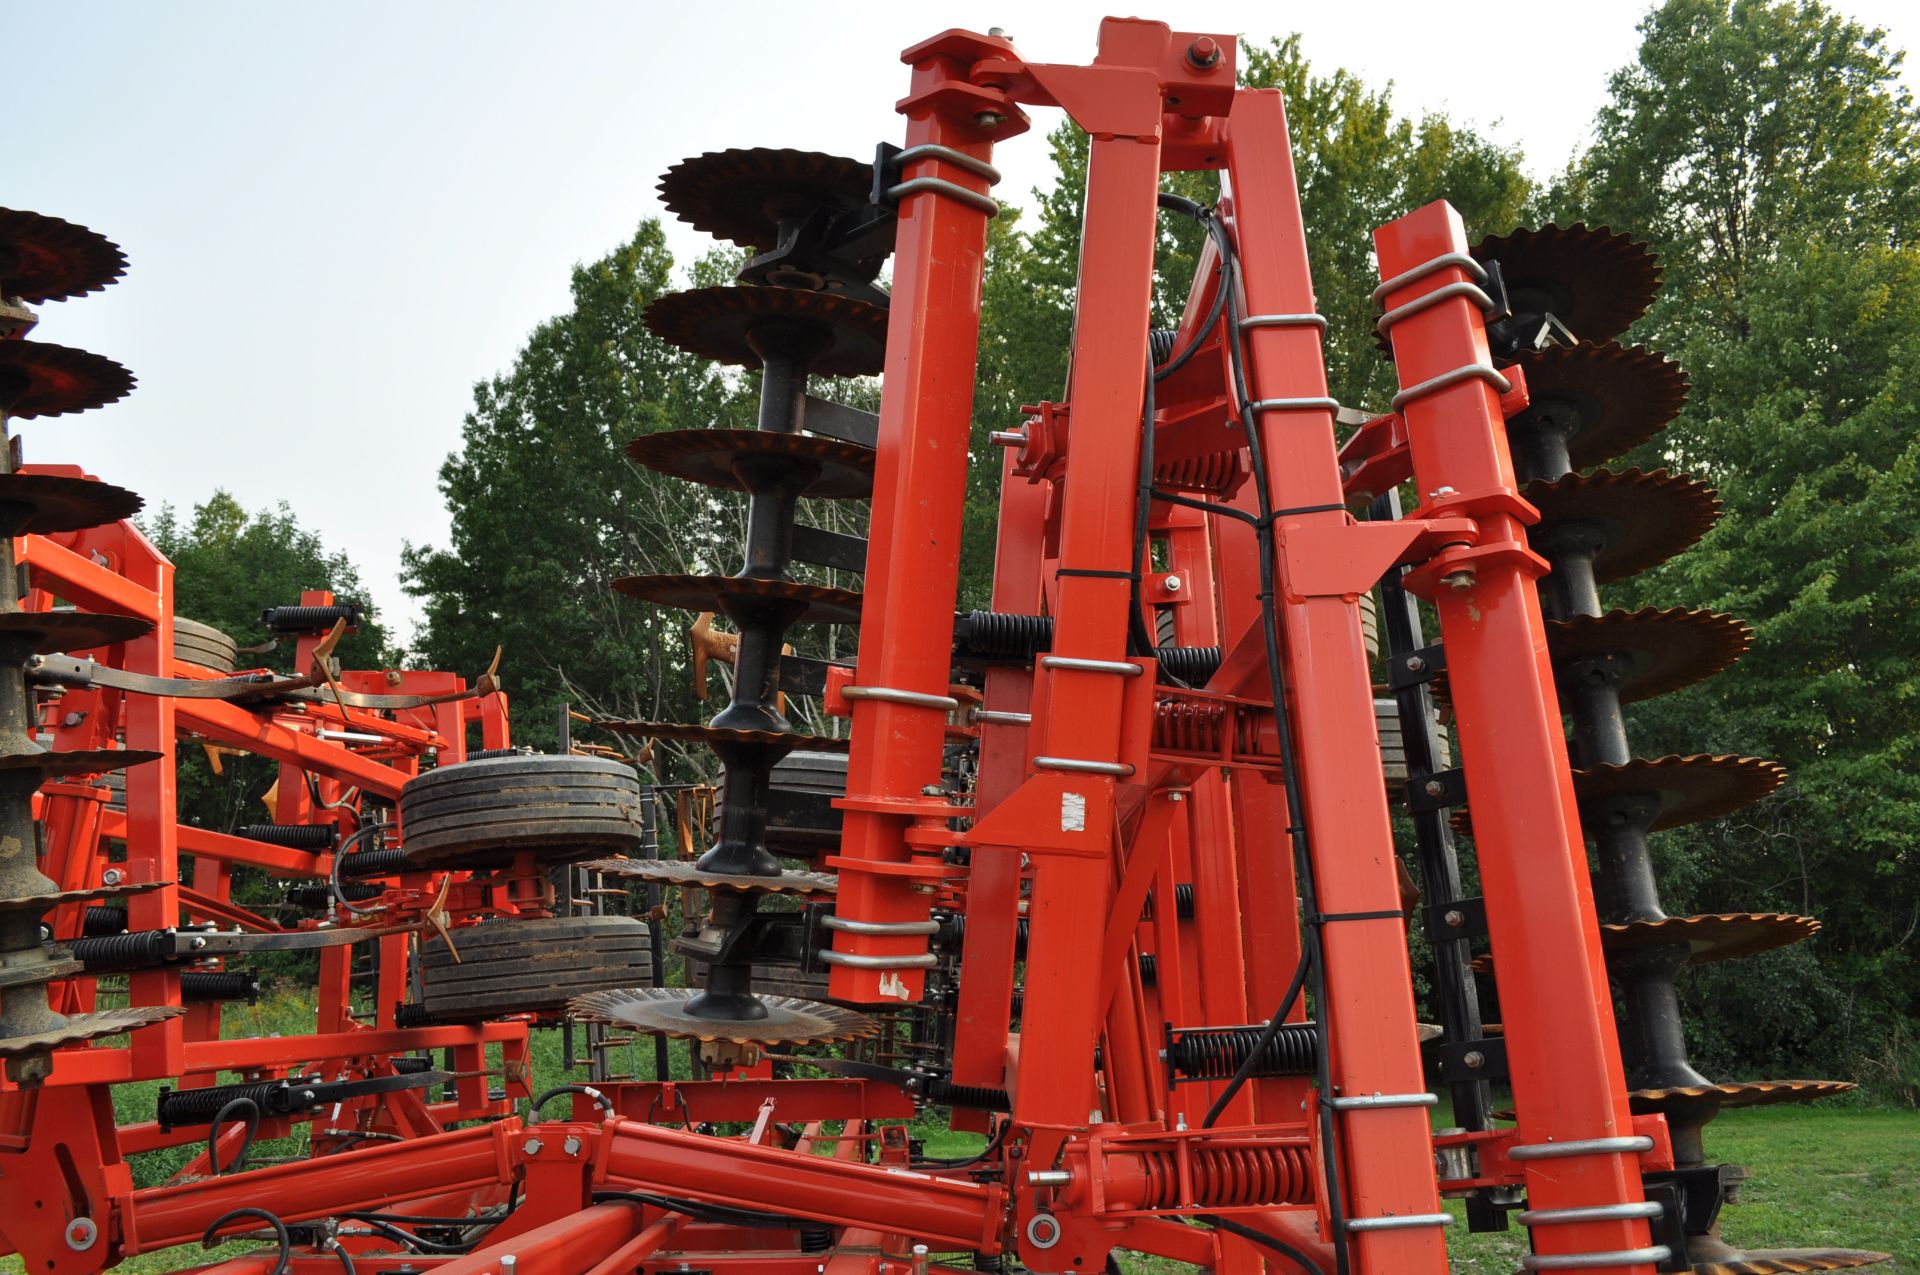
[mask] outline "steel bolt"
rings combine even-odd
[[[998,446],[1024,446],[1027,441],[1027,433],[1023,430],[1008,430],[1006,431],[992,431],[989,435],[990,442]]]
[[[66,713],[62,720],[63,726],[71,728],[81,725],[85,720],[87,716],[85,712],[74,711]]]
[[[986,131],[992,131],[998,128],[1004,120],[1003,116],[995,112],[989,111],[983,111],[975,115],[975,122],[977,126]]]
[[[1480,1069],[1485,1065],[1486,1059],[1482,1052],[1476,1050],[1467,1052],[1462,1059],[1465,1066],[1470,1069]]]
[[[1176,575],[1170,575],[1165,578],[1164,587],[1170,593],[1176,593],[1182,589],[1183,583],[1180,577]]]
[[[125,878],[123,871],[116,867],[110,867],[104,870],[102,877],[104,885],[116,886],[122,883]]]
[[[1221,60],[1221,51],[1216,41],[1208,36],[1201,36],[1190,45],[1186,55],[1188,62],[1197,69],[1209,69]]]
[[[566,1155],[571,1156],[579,1155],[582,1145],[581,1139],[575,1135],[569,1135],[563,1143],[563,1150]]]
[[[1445,793],[1445,784],[1438,779],[1428,779],[1423,786],[1423,790],[1427,796],[1437,798]]]
[[[1456,494],[1456,489],[1451,486],[1443,486],[1437,488],[1429,494],[1429,499],[1436,500],[1446,496]]]
[[[1003,27],[994,26],[989,28],[988,35],[993,38],[1011,39],[1011,38]]]
[[[1426,667],[1426,663],[1422,657],[1416,655],[1407,657],[1404,667],[1409,671],[1417,673],[1423,671]]]
[[[529,1156],[534,1156],[539,1154],[543,1147],[543,1142],[537,1137],[527,1138],[523,1145],[523,1153]]]
[[[1444,923],[1453,928],[1463,927],[1465,920],[1464,914],[1458,910],[1448,910],[1443,916]]]
[[[1457,591],[1464,590],[1472,587],[1475,582],[1475,574],[1470,570],[1461,570],[1442,577],[1442,582]]]

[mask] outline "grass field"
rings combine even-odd
[[[1747,1165],[1751,1174],[1738,1204],[1726,1210],[1724,1232],[1730,1242],[1747,1247],[1839,1247],[1880,1250],[1896,1256],[1876,1271],[1920,1275],[1920,1112],[1831,1105],[1812,1108],[1779,1107],[1723,1114],[1712,1126],[1708,1148],[1718,1158]],[[1453,1270],[1464,1275],[1510,1275],[1518,1269],[1526,1238],[1521,1228],[1487,1236],[1467,1233],[1463,1218],[1449,1234]],[[229,1014],[229,1033],[236,1035],[300,1035],[310,1030],[311,1007],[285,995]],[[209,1254],[196,1246],[142,1255],[116,1268],[131,1275],[157,1275],[244,1250],[246,1245],[230,1245]],[[535,1033],[536,1087],[563,1080],[557,1031]],[[151,1119],[155,1083],[118,1086],[114,1101],[122,1120]],[[931,1156],[957,1156],[978,1147],[978,1138],[948,1133],[930,1120],[919,1131]],[[1162,1275],[1194,1269],[1139,1255],[1125,1255],[1121,1266],[1132,1275]],[[141,1166],[141,1182],[161,1179],[187,1157],[185,1151],[156,1153],[165,1161]],[[299,1141],[261,1144],[259,1154],[268,1158],[301,1153]],[[18,1257],[0,1258],[0,1275],[24,1275]],[[1443,1126],[1450,1117],[1441,1109],[1435,1119]]]

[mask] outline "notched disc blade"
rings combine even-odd
[[[676,886],[692,886],[713,890],[800,895],[822,895],[836,893],[839,879],[833,874],[788,871],[775,876],[765,876],[706,871],[692,861],[631,859],[614,858],[591,861],[581,865],[587,869],[609,875]]]
[[[742,577],[686,575],[651,575],[620,578],[613,581],[615,591],[646,602],[698,612],[724,612],[732,616],[743,606],[749,610],[756,604],[787,603],[805,607],[790,623],[858,624],[862,596],[854,591],[785,580]]]
[[[1647,608],[1632,612],[1617,610],[1598,616],[1578,616],[1566,621],[1546,621],[1549,654],[1565,690],[1569,679],[1580,675],[1578,665],[1599,660],[1618,664],[1621,702],[1632,702],[1675,691],[1705,679],[1734,663],[1750,645],[1751,630],[1745,623],[1725,614],[1698,610]]]
[[[1531,405],[1510,422],[1510,429],[1555,428],[1566,430],[1572,464],[1577,470],[1593,466],[1632,450],[1658,433],[1679,413],[1686,400],[1688,381],[1678,364],[1642,347],[1624,347],[1610,341],[1520,351],[1510,364],[1524,371]]]
[[[695,228],[743,247],[765,250],[778,246],[780,223],[800,221],[820,207],[849,212],[870,202],[873,171],[868,163],[821,153],[777,148],[741,148],[707,153],[680,161],[663,175],[657,188],[668,211]]]
[[[1498,261],[1515,313],[1554,314],[1582,341],[1607,341],[1619,335],[1649,308],[1658,292],[1662,272],[1656,256],[1646,244],[1604,227],[1550,225],[1485,237],[1470,252],[1478,262]]]
[[[27,910],[32,911],[44,911],[62,905],[147,892],[161,888],[162,881],[67,890],[54,890],[22,896],[0,897],[0,912]]]
[[[1709,1103],[1721,1109],[1746,1108],[1787,1103],[1813,1102],[1856,1089],[1855,1083],[1829,1080],[1779,1080],[1715,1084],[1634,1090],[1629,1093],[1631,1109],[1638,1115]]]
[[[122,399],[134,388],[135,379],[127,369],[111,359],[77,349],[38,341],[0,340],[0,412],[24,419],[53,416],[96,408]]]
[[[0,756],[0,772],[36,771],[48,777],[105,773],[160,760],[165,754],[151,751],[128,749],[46,751]]]
[[[104,482],[63,476],[32,474],[0,474],[0,532],[7,534],[49,534],[86,529],[133,517],[144,505],[143,499],[132,491]]]
[[[66,1017],[62,1024],[52,1029],[24,1036],[0,1037],[0,1057],[15,1057],[25,1054],[44,1053],[64,1046],[125,1033],[179,1016],[185,1012],[184,1007],[140,1006],[113,1009]]]
[[[1891,1260],[1891,1254],[1869,1251],[1827,1248],[1735,1250],[1711,1235],[1688,1237],[1691,1275],[1786,1275],[1860,1268]]]
[[[1598,535],[1603,543],[1594,560],[1596,582],[1608,583],[1648,570],[1698,542],[1713,526],[1719,511],[1719,499],[1706,483],[1660,471],[1605,470],[1528,483],[1522,494],[1541,514],[1541,522],[1528,531],[1536,550],[1551,558],[1551,540],[1559,528]]]
[[[1820,923],[1813,918],[1791,914],[1743,913],[1696,915],[1600,926],[1604,951],[1610,956],[1642,948],[1686,945],[1690,950],[1689,963],[1696,965],[1753,955],[1807,940],[1820,930]]]
[[[738,470],[742,462],[790,461],[796,473],[811,473],[799,495],[816,498],[865,498],[871,494],[875,461],[874,450],[819,436],[755,430],[690,429],[660,432],[636,438],[627,445],[627,454],[637,463],[658,472],[711,487],[739,491],[751,489]]]
[[[769,996],[756,998],[767,1011],[765,1017],[743,1020],[697,1018],[686,1012],[687,1003],[700,993],[695,989],[637,988],[588,993],[569,1002],[569,1015],[580,1020],[666,1036],[757,1045],[825,1044],[863,1038],[877,1033],[878,1023],[864,1015],[841,1007],[787,997]]]
[[[789,356],[801,361],[809,373],[821,375],[874,375],[883,370],[888,312],[871,304],[823,292],[768,286],[720,286],[668,294],[648,305],[644,320],[658,338],[700,356],[724,363],[758,370],[766,357]]]
[[[0,614],[0,645],[31,641],[27,653],[42,654],[82,650],[126,642],[150,633],[154,626],[151,621],[136,617],[69,611]]]
[[[614,733],[644,738],[703,744],[756,744],[782,747],[795,750],[847,752],[849,740],[798,733],[717,727],[696,724],[640,721],[601,720],[591,724]]]
[[[1719,818],[1764,799],[1786,781],[1786,768],[1772,761],[1729,755],[1671,755],[1657,759],[1636,759],[1626,763],[1573,770],[1576,795],[1582,809],[1604,819],[1600,812],[1611,799],[1657,793],[1661,811],[1649,828],[1656,831]]]
[[[105,236],[74,223],[31,211],[0,209],[0,296],[15,297],[32,304],[68,299],[104,288],[123,275],[128,265],[124,252]]]

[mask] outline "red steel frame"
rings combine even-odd
[[[1424,1089],[1359,598],[1398,563],[1439,610],[1501,985],[1519,1126],[1441,1140],[1478,1149],[1479,1185],[1524,1185],[1535,1210],[1637,1203],[1642,1170],[1670,1165],[1661,1119],[1629,1116],[1541,619],[1503,425],[1525,385],[1497,394],[1485,378],[1426,383],[1489,357],[1480,314],[1461,300],[1425,309],[1393,331],[1404,404],[1337,449],[1283,103],[1277,92],[1236,90],[1233,39],[1109,18],[1091,66],[1029,63],[1004,38],[951,30],[908,50],[906,195],[900,202],[860,656],[852,681],[922,696],[827,700],[853,720],[837,912],[868,925],[834,932],[832,996],[882,1007],[922,997],[927,940],[912,931],[934,904],[962,906],[967,922],[951,1079],[1011,1094],[1010,1120],[959,1111],[955,1126],[997,1132],[984,1165],[912,1170],[894,1122],[915,1111],[900,1090],[865,1080],[769,1080],[759,1071],[699,1082],[614,1083],[555,1123],[525,1126],[464,1081],[459,1103],[389,1112],[401,1142],[207,1181],[132,1191],[124,1154],[166,1144],[157,1129],[114,1126],[104,1084],[458,1045],[472,1059],[491,1041],[524,1059],[524,1025],[395,1030],[388,995],[370,1029],[348,1015],[344,955],[328,958],[320,1035],[289,1041],[222,1042],[205,1016],[139,1032],[130,1050],[67,1050],[39,1095],[0,1094],[0,1177],[68,1178],[60,1208],[40,1221],[0,1208],[5,1240],[57,1275],[191,1239],[230,1207],[261,1204],[291,1222],[380,1207],[430,1212],[498,1202],[517,1183],[525,1203],[472,1253],[451,1258],[359,1251],[358,1269],[497,1272],[510,1252],[523,1275],[610,1275],[737,1262],[754,1271],[905,1272],[911,1243],[1015,1254],[1034,1270],[1096,1270],[1113,1246],[1145,1250],[1229,1272],[1275,1268],[1249,1240],[1183,1223],[1191,1214],[1235,1214],[1332,1271],[1339,1228],[1350,1270],[1366,1275],[1445,1270],[1434,1144],[1423,1105],[1334,1103],[1328,1144],[1320,1104]],[[1059,107],[1092,136],[1071,375],[1063,403],[1039,405],[1003,471],[994,609],[1053,617],[1052,644],[1033,666],[987,673],[973,805],[939,795],[951,643],[994,144],[1027,128],[1021,105]],[[1226,456],[1237,468],[1211,499],[1248,517],[1273,507],[1273,562],[1243,521],[1156,500],[1149,526],[1162,555],[1134,553],[1159,179],[1181,169],[1219,169],[1236,274],[1208,243],[1176,342],[1197,355],[1156,389],[1155,462]],[[1163,1024],[1260,1024],[1279,1002],[1303,952],[1290,824],[1310,826],[1330,1091],[1299,1078],[1256,1080],[1201,1129],[1221,1083],[1171,1084],[1157,1054]],[[222,705],[128,697],[119,713],[129,746],[168,749],[187,731],[324,776],[322,794],[396,792],[423,747],[462,749],[473,706],[350,724],[391,738],[391,756],[370,757],[318,740],[302,722]],[[155,635],[127,647],[126,668],[170,673],[170,566],[124,529],[23,543],[26,558],[66,599],[157,620]],[[171,880],[189,833],[174,826],[170,766],[133,770],[122,831],[138,878]],[[623,1188],[795,1215],[843,1229],[833,1255],[798,1253],[793,1238],[594,1197]],[[1149,603],[1172,610],[1176,643],[1225,650],[1206,688],[1170,689],[1127,643],[1134,574]],[[1457,215],[1436,204],[1379,231],[1380,268],[1389,280],[1466,248]],[[92,881],[100,832],[117,829],[95,798],[54,785],[44,800],[60,844],[87,847],[63,872]],[[1270,568],[1301,809],[1288,809],[1262,631],[1262,565]],[[219,869],[133,900],[136,929],[230,906]],[[1629,1251],[1647,1245],[1646,1221],[1569,1222],[1536,1232],[1545,1255]],[[1358,524],[1342,509],[1350,495],[1412,478],[1429,498],[1403,523]],[[324,872],[321,859],[192,834],[195,854],[291,872]],[[1303,1186],[1254,1197],[1209,1175],[1224,1163],[1290,1166]],[[75,1208],[106,1219],[108,1243],[77,1253],[58,1241]],[[1439,267],[1391,285],[1389,307],[1466,277]],[[1249,410],[1266,461],[1264,493],[1249,480],[1239,417]],[[1175,706],[1218,722],[1214,735],[1180,736],[1163,723]],[[138,976],[136,999],[178,997],[171,973]],[[281,818],[311,818],[303,783],[282,785]],[[752,1123],[742,1137],[698,1133],[700,1120]],[[1232,286],[1228,319],[1206,328],[1217,288]],[[1180,919],[1173,896],[1191,884],[1198,915]],[[336,1264],[332,1254],[300,1254],[302,1275]],[[1232,377],[1238,348],[1251,400],[1244,408]],[[484,719],[489,745],[504,741],[504,714]],[[1157,984],[1141,981],[1140,954],[1158,958]],[[1023,975],[1015,935],[1030,922]]]

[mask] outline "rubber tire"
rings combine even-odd
[[[503,866],[519,853],[531,853],[540,862],[563,863],[635,850],[643,844],[642,785],[634,768],[607,759],[565,755],[516,755],[448,765],[407,781],[399,800],[403,847],[411,864],[419,868],[478,868]]]
[[[238,666],[237,641],[212,626],[176,615],[174,622],[173,655],[175,660],[186,662],[224,676],[233,674]]]
[[[424,936],[418,959],[423,991],[421,1009],[434,1022],[473,1022],[525,1013],[559,1014],[571,997],[591,991],[646,986],[652,983],[651,928],[638,918],[614,916],[493,921],[452,932],[462,960],[456,963],[446,944],[436,936]]]
[[[772,769],[768,797],[767,848],[776,854],[809,859],[838,850],[842,833],[843,813],[830,803],[845,794],[848,757],[843,753],[797,751],[781,759]]]

